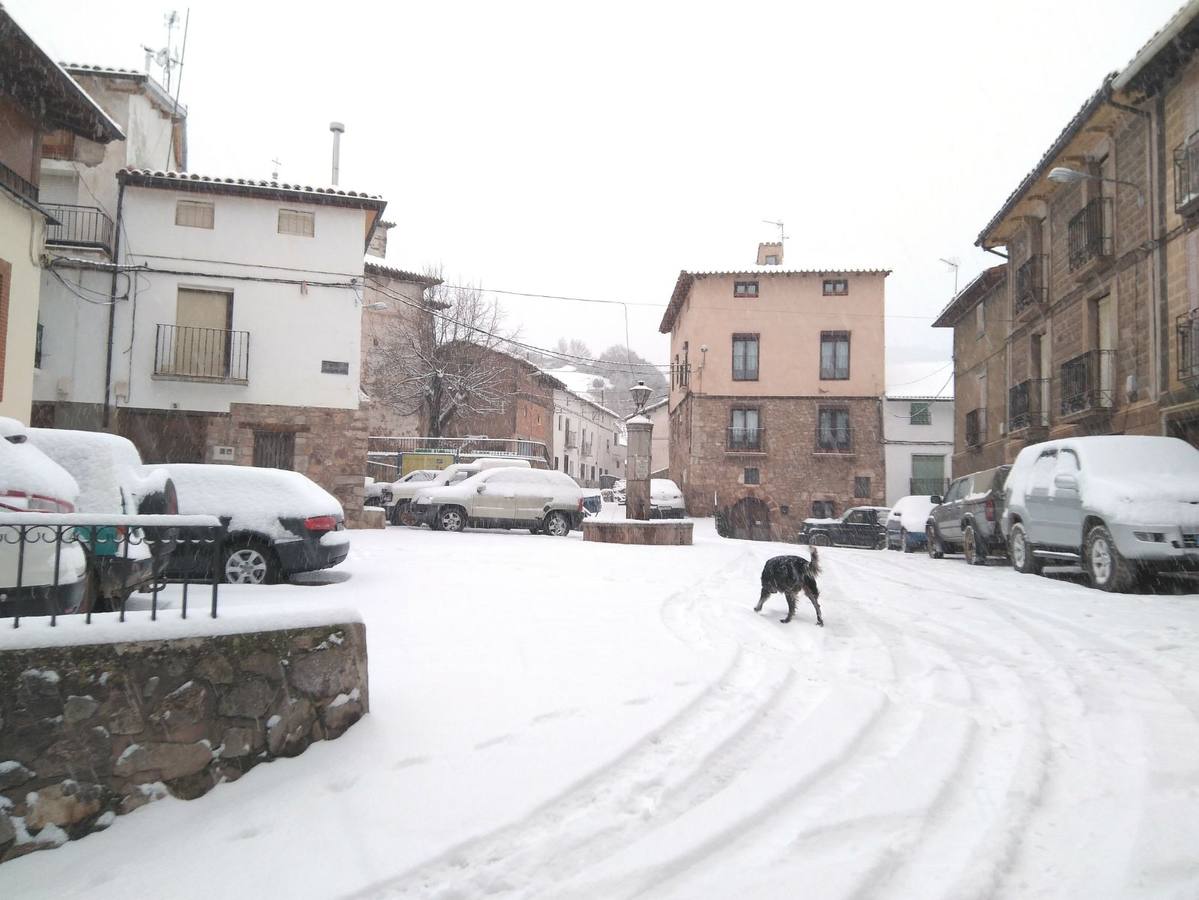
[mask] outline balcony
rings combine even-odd
[[[14,170],[0,162],[0,187],[17,196],[29,204],[36,206],[38,202],[38,188],[33,184]]]
[[[1093,264],[1110,259],[1113,253],[1112,220],[1112,200],[1106,197],[1096,197],[1085,205],[1068,223],[1068,258],[1070,271],[1081,275],[1090,270]]]
[[[1013,435],[1032,428],[1042,428],[1048,426],[1048,406],[1047,402],[1049,379],[1029,379],[1009,388],[1008,419],[1008,432]]]
[[[1044,281],[1044,254],[1032,256],[1018,267],[1016,274],[1014,302],[1014,315],[1019,316],[1028,310],[1041,307],[1045,300],[1046,293]]]
[[[821,427],[817,428],[815,452],[819,454],[847,454],[853,452],[853,442],[852,427]]]
[[[153,375],[156,379],[206,382],[244,385],[248,383],[249,332],[189,326],[158,324]]]
[[[911,478],[909,483],[910,487],[909,494],[919,496],[943,496],[951,480],[943,478]]]
[[[765,429],[760,427],[727,427],[726,432],[726,453],[765,453]]]
[[[1061,398],[1060,405],[1061,416],[1076,420],[1085,416],[1110,411],[1114,404],[1114,380],[1115,350],[1092,350],[1078,356],[1062,365],[1060,369]]]
[[[1179,215],[1186,216],[1199,212],[1199,131],[1189,137],[1186,142],[1174,150],[1174,194],[1175,210]]]
[[[578,430],[572,430],[568,428],[566,430],[564,444],[565,449],[570,450],[578,449]]]
[[[49,212],[58,220],[58,224],[47,225],[46,238],[47,244],[94,248],[104,250],[111,256],[113,249],[113,222],[107,214],[95,207],[64,204],[43,204],[43,208]]]
[[[965,443],[968,448],[980,448],[986,440],[986,410],[982,408],[977,408],[967,413],[965,419]]]
[[[1178,346],[1178,377],[1180,381],[1195,386],[1199,385],[1199,310],[1193,310],[1178,317],[1177,322]]]

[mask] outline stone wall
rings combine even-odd
[[[256,764],[301,753],[312,741],[337,738],[369,709],[365,626],[352,623],[230,635],[0,651],[0,862],[109,827],[117,817],[161,797],[197,798],[222,781],[234,781]]]

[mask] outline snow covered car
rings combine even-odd
[[[76,505],[76,512],[121,515],[156,515],[177,513],[176,487],[163,469],[144,466],[136,447],[126,438],[106,433],[55,429],[31,428],[28,432],[30,442],[72,475],[80,487]],[[166,529],[134,529],[126,542],[126,528],[109,526],[77,532],[87,553],[96,609],[116,609],[131,594],[163,572],[175,544],[158,540],[166,536]]]
[[[457,484],[426,488],[417,495],[413,507],[420,520],[439,530],[462,531],[466,526],[498,528],[527,528],[534,533],[542,532],[556,536],[565,536],[572,530],[580,530],[583,517],[583,491],[571,477],[559,471],[505,467],[486,469]]]
[[[87,562],[83,548],[75,540],[63,541],[60,550],[56,550],[55,532],[48,528],[32,528],[27,531],[23,548],[17,528],[0,525],[0,617],[73,613],[80,610],[84,602],[87,579]],[[16,420],[0,417],[0,516],[6,513],[72,513],[79,488],[73,477],[28,441],[27,429]]]
[[[601,490],[583,488],[583,509],[585,514],[591,516],[596,516],[601,512],[603,504],[603,498]]]
[[[387,519],[392,524],[403,524],[403,516],[412,497],[419,488],[427,486],[437,478],[440,472],[436,470],[413,470],[394,482],[382,484],[380,504],[387,510]]]
[[[1001,520],[1013,566],[1022,573],[1038,573],[1045,564],[1080,564],[1093,587],[1108,591],[1128,591],[1140,577],[1167,571],[1199,574],[1199,450],[1177,438],[1158,436],[1090,436],[1056,440],[1029,446],[1020,451],[1005,484],[1006,506]]]
[[[337,499],[300,473],[278,469],[228,465],[170,464],[162,466],[177,487],[180,514],[206,514],[229,519],[227,541],[221,552],[221,572],[226,582],[250,584],[275,583],[293,574],[332,567],[346,559],[351,541],[345,530],[343,510]],[[181,544],[167,566],[168,577],[208,577],[211,573],[211,550],[204,545]]]
[[[650,483],[650,494],[651,518],[684,518],[686,514],[685,505],[682,492],[673,480],[653,478]]]
[[[1004,505],[1004,487],[1011,466],[1003,465],[954,479],[943,497],[934,496],[935,505],[928,518],[926,526],[926,548],[931,558],[940,559],[947,553],[961,552],[969,564],[985,565],[989,556],[1006,555],[1007,549],[1000,522]]]
[[[810,518],[804,520],[798,539],[813,546],[839,546],[884,549],[887,541],[886,520],[890,512],[890,508],[863,506],[849,509],[839,518]]]
[[[902,498],[891,508],[891,512],[886,521],[887,537],[887,548],[898,550],[908,553],[924,548],[926,543],[925,526],[934,505],[932,496],[924,495],[910,495]]]
[[[626,505],[627,493],[626,495],[627,484],[625,479],[619,479],[614,482],[612,490],[614,501],[620,505]]]
[[[487,469],[496,468],[530,468],[529,460],[506,457],[480,457],[468,463],[454,463],[440,471],[428,470],[418,470],[432,473],[432,477],[406,477],[392,485],[393,504],[387,509],[391,523],[417,526],[422,523],[410,512],[415,499],[424,489],[456,484]]]

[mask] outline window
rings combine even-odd
[[[37,322],[35,344],[34,369],[41,369],[42,365],[44,326],[42,322]]]
[[[819,413],[819,419],[817,439],[817,450],[824,452],[849,452],[852,448],[849,410],[842,408],[820,408]]]
[[[823,281],[823,295],[828,296],[840,296],[847,295],[848,291],[848,283],[846,279],[827,279]]]
[[[976,330],[976,337],[979,338],[983,337],[985,333],[985,304],[981,301],[975,308]]]
[[[850,340],[850,332],[821,332],[820,361],[820,380],[845,380],[849,378]]]
[[[765,265],[779,265],[779,259],[778,255],[771,254],[765,257]]]
[[[914,495],[937,495],[942,493],[945,486],[944,465],[945,456],[939,455],[929,455],[913,454],[911,458],[911,470],[910,493]]]
[[[560,466],[560,461],[558,457],[554,457],[554,465],[553,467],[555,471],[559,470]]]
[[[557,418],[558,431],[562,431],[562,417],[560,414]]]
[[[759,335],[738,334],[733,336],[733,366],[732,377],[734,381],[748,380],[753,381],[758,380],[759,360]]]
[[[283,234],[310,237],[314,236],[314,212],[286,209],[279,209],[278,214],[278,222],[277,229],[279,234]]]
[[[854,498],[869,498],[871,495],[871,478],[867,476],[855,476],[854,481]]]
[[[854,524],[861,525],[874,524],[870,512],[863,510],[855,510],[847,515],[845,521],[848,524]]]
[[[179,287],[177,294],[175,325],[161,326],[156,349],[157,358],[156,371],[165,374],[193,377],[221,378],[242,374],[244,359],[240,345],[230,341],[233,310],[233,293]]]
[[[758,281],[736,281],[734,287],[734,297],[758,297]]]
[[[253,466],[292,470],[294,463],[295,432],[286,432],[256,431],[253,450]]]
[[[909,420],[911,425],[931,426],[930,404],[926,402],[924,403],[914,403],[910,404],[910,409]]]
[[[756,485],[760,484],[760,470],[757,468],[744,468],[744,483],[747,485]]]
[[[596,480],[596,467],[593,465],[591,468],[591,480]]]
[[[835,503],[832,501],[823,500],[821,501],[813,501],[812,506],[812,516],[815,518],[834,518],[836,514],[835,511]]]
[[[214,229],[214,202],[204,201],[178,200],[176,206],[175,225],[210,229]]]
[[[759,426],[759,410],[755,408],[733,408],[730,412],[730,419],[728,439],[728,448],[733,449],[755,450],[761,448],[761,432]]]
[[[322,360],[321,369],[322,373],[327,374],[334,374],[349,375],[349,365],[348,361],[344,361]]]

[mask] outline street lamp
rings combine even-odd
[[[641,380],[635,385],[629,388],[629,392],[635,404],[635,411],[637,415],[643,413],[645,404],[653,390]]]
[[[1051,182],[1066,184],[1072,184],[1087,180],[1105,181],[1125,185],[1134,189],[1137,193],[1137,201],[1139,209],[1144,206],[1144,194],[1138,185],[1130,181],[1094,175],[1066,167],[1059,166],[1051,169],[1047,176]]]

